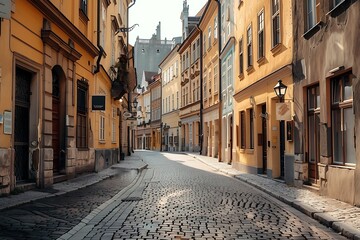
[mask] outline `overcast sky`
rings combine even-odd
[[[134,24],[139,24],[129,34],[129,43],[134,46],[137,36],[143,39],[150,39],[152,35],[156,33],[156,28],[159,22],[161,22],[161,38],[163,41],[166,37],[170,41],[173,37],[177,37],[181,36],[181,22],[180,17],[183,5],[183,0],[136,0],[136,3],[129,10],[129,28]],[[189,15],[194,17],[205,4],[208,0],[187,0],[187,4],[189,5]]]

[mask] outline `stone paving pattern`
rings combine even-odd
[[[60,239],[255,239],[317,239],[341,239],[341,236],[329,230],[326,226],[331,227],[352,239],[360,239],[359,228],[360,217],[359,208],[336,200],[320,196],[308,190],[290,187],[280,182],[265,177],[239,172],[226,163],[219,163],[217,159],[188,153],[184,155],[137,151],[133,156],[113,167],[127,169],[144,169],[147,165],[140,159],[143,158],[150,162],[150,169],[145,169],[141,182],[134,183],[134,187],[122,190],[109,200],[103,199],[83,211],[66,208],[59,215],[55,214],[42,213],[41,210],[50,207],[36,199],[53,197],[58,199],[52,207],[61,202],[60,196],[85,187],[106,179],[105,183],[118,171],[112,168],[54,185],[52,191],[29,191],[22,194],[0,198],[0,209],[14,210],[13,216],[23,217],[22,221],[0,211],[0,217],[11,218],[12,227],[20,226],[27,231],[33,231],[35,225],[32,218],[16,211],[26,205],[18,205],[34,200],[35,211],[28,209],[39,218],[49,219],[56,222],[49,230],[57,236],[63,235]],[[66,215],[66,210],[71,215],[75,214],[73,221],[60,219],[61,214]],[[34,234],[34,238],[0,238],[1,239],[53,239]],[[290,205],[323,223],[322,225],[295,210]],[[254,187],[282,201],[280,201],[259,193]],[[125,196],[135,197],[136,201],[124,201]],[[0,219],[0,226],[7,223],[8,219]],[[41,222],[37,224],[39,229],[47,227]],[[165,161],[161,156],[170,157],[173,161]],[[76,234],[82,234],[83,238],[75,238]],[[240,184],[242,180],[252,186]],[[225,177],[218,174],[225,174],[234,178]],[[17,236],[21,236],[21,229],[18,230]],[[213,173],[205,173],[204,169]],[[112,197],[115,192],[106,197]],[[0,227],[0,237],[3,232]],[[83,204],[88,200],[83,199]],[[64,224],[69,224],[61,229]],[[26,224],[22,224],[23,219]]]
[[[360,208],[329,197],[323,196],[304,188],[298,188],[289,186],[281,182],[258,175],[244,173],[236,170],[226,163],[218,162],[216,158],[213,158],[196,154],[188,154],[191,156],[222,172],[223,172],[247,183],[253,186],[300,210],[310,216],[318,220],[327,226],[331,227],[340,232],[343,231],[348,238],[360,239]]]
[[[144,159],[149,164],[149,168],[154,169],[154,175],[152,179],[144,190],[141,201],[135,206],[120,229],[115,232],[113,239],[237,239],[342,239],[342,237],[310,218],[279,201],[260,192],[256,189],[233,178],[215,172],[207,166],[186,156],[178,158],[182,155],[162,154],[168,158],[172,158],[172,162],[152,153],[145,153]]]

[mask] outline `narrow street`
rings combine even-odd
[[[138,151],[134,153],[149,165],[136,178],[136,171],[119,172],[119,175],[83,189],[60,196],[39,200],[0,212],[0,239],[159,239],[343,239],[343,237],[289,206],[232,177],[227,176],[186,154],[177,154],[146,151]]]

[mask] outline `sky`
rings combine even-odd
[[[182,29],[180,17],[183,6],[183,0],[136,0],[136,2],[129,10],[129,28],[135,24],[139,24],[129,34],[129,43],[134,46],[137,36],[142,39],[150,39],[156,32],[156,28],[159,22],[161,22],[161,40],[165,39],[172,40],[173,37],[180,37]],[[187,4],[189,5],[189,16],[195,16],[204,5],[206,4],[207,0],[187,0]]]

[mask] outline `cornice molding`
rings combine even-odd
[[[54,6],[50,1],[46,0],[29,0],[42,14],[43,12],[44,17],[51,21],[51,23],[58,25],[67,35],[73,39],[73,41],[90,53],[91,56],[94,57],[98,56],[99,50],[72,22],[63,15],[59,9]]]
[[[68,58],[73,61],[76,61],[80,59],[82,55],[68,44],[65,42],[57,35],[52,31],[50,30],[41,30],[41,36],[42,40],[56,50],[59,51],[63,52],[64,56]]]

